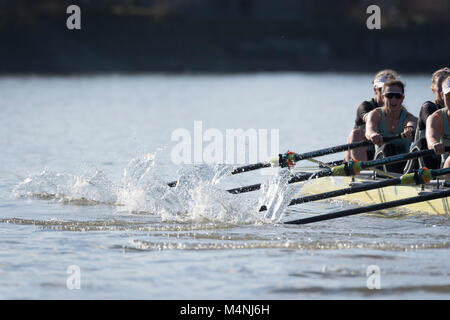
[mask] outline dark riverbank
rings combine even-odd
[[[285,13],[277,18],[245,14],[245,6],[240,8],[238,13],[194,15],[175,13],[162,16],[132,14],[128,12],[119,14],[80,4],[82,9],[81,30],[68,30],[66,26],[67,15],[63,4],[49,11],[41,10],[34,14],[13,19],[9,14],[0,26],[2,45],[0,52],[0,73],[50,73],[54,74],[112,72],[246,72],[269,71],[373,71],[388,67],[407,72],[430,72],[447,64],[450,53],[450,35],[443,32],[448,29],[446,21],[410,22],[401,25],[385,22],[381,30],[368,30],[365,21],[367,16],[363,10],[360,19],[352,19],[330,11],[290,16]]]

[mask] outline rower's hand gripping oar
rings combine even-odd
[[[392,208],[400,206],[428,201],[442,198],[450,196],[450,190],[443,191],[428,194],[382,203],[364,207],[354,208],[312,217],[285,222],[285,224],[304,224],[332,219],[374,211]],[[431,170],[427,170],[422,173],[423,182],[429,181],[433,178],[450,173],[450,168],[444,168],[446,169]],[[404,176],[406,185],[407,183],[415,180],[415,178],[411,176],[415,174],[409,174]]]
[[[312,173],[303,173],[294,175],[288,182],[289,184],[308,180],[312,178],[318,178],[328,176],[349,176],[358,175],[362,170],[383,165],[392,164],[405,161],[411,159],[423,157],[434,153],[434,150],[429,149],[412,152],[379,159],[368,161],[350,161],[344,164]],[[261,183],[227,190],[229,192],[235,194],[243,193],[253,191],[260,189]],[[450,147],[446,147],[446,152],[450,151]]]
[[[270,167],[291,167],[295,166],[296,162],[326,155],[332,154],[357,148],[364,147],[372,145],[371,141],[362,141],[349,144],[335,146],[314,151],[304,153],[300,154],[294,152],[288,151],[283,154],[279,154],[279,156],[268,161],[239,167],[234,169],[231,173],[232,175]],[[383,143],[389,142],[397,139],[404,138],[404,134],[400,134],[395,136],[389,137],[383,137]],[[173,187],[177,186],[177,181],[168,182],[168,186]]]

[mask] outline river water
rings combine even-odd
[[[185,159],[195,160],[196,151],[205,151],[208,144],[201,135],[211,131],[226,141],[227,129],[254,130],[272,152],[270,137],[274,137],[280,151],[304,152],[344,143],[353,124],[356,107],[371,96],[371,74],[352,74],[262,73],[235,75],[113,75],[54,77],[32,76],[3,76],[0,82],[0,299],[450,299],[450,250],[448,217],[393,212],[365,214],[302,226],[282,225],[283,221],[348,208],[349,204],[333,201],[324,201],[285,208],[288,200],[301,189],[301,184],[286,188],[286,172],[272,168],[230,176],[231,164],[179,164],[173,156],[180,141],[172,139],[175,132],[191,133],[192,154]],[[429,75],[409,75],[402,78],[406,83],[405,107],[417,116],[422,101],[432,100]],[[262,182],[264,190],[232,196],[225,189]],[[258,213],[259,205],[273,204],[268,213]],[[165,182],[179,180],[178,188],[169,188]],[[306,162],[296,165],[306,170],[315,164]],[[320,160],[342,159],[343,155],[338,154]]]

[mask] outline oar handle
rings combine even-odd
[[[391,136],[383,137],[383,144],[388,143],[386,142],[390,142],[397,139],[402,139],[407,138],[404,133],[400,133],[400,134],[393,136]]]

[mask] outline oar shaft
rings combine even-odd
[[[405,205],[411,204],[438,199],[450,196],[450,189],[445,191],[437,192],[429,194],[412,197],[374,205],[344,210],[337,212],[316,216],[301,219],[285,222],[285,224],[305,224],[333,219],[348,216],[374,211],[387,209]]]
[[[321,177],[328,176],[332,174],[332,172],[330,169],[326,169],[321,171],[313,173],[302,173],[294,175],[288,182],[289,184],[297,182],[305,181],[313,177]],[[250,192],[252,191],[259,190],[260,189],[262,184],[258,183],[259,184],[255,184],[237,188],[226,190],[230,193],[235,194]],[[168,186],[175,187],[177,182],[174,181],[167,184],[170,185]]]
[[[364,141],[360,142],[357,142],[349,144],[341,145],[329,148],[326,148],[310,152],[299,154],[295,154],[295,161],[299,161],[303,160],[322,156],[326,155],[340,152],[345,151],[356,148],[368,146],[372,144],[370,141]]]
[[[263,168],[271,167],[272,166],[271,163],[267,163],[260,163],[248,165],[236,168],[230,174],[234,175],[237,174],[250,171],[257,170]],[[170,187],[174,187],[177,185],[177,181],[173,181],[166,184]]]
[[[358,148],[362,147],[366,147],[372,145],[372,142],[365,140],[367,141],[356,142],[322,149],[310,152],[299,154],[295,154],[295,161],[298,161],[318,157],[326,155],[340,152]],[[384,143],[392,141],[398,139],[402,138],[402,134],[390,137],[383,137]]]
[[[248,165],[236,168],[231,173],[232,175],[250,171],[257,170],[263,168],[271,167],[271,163],[265,162],[267,163],[260,163]]]
[[[426,155],[434,153],[434,150],[422,150],[415,152],[407,153],[374,160],[370,161],[359,162],[362,168],[370,168],[379,166],[389,164],[405,161],[411,159],[422,157]],[[329,168],[313,173],[303,173],[294,175],[288,182],[290,184],[292,183],[305,181],[312,178],[317,178],[334,175],[351,175],[353,174],[348,172],[344,165],[342,165],[329,169]],[[259,190],[262,184],[254,184],[256,185],[247,186],[228,190],[228,192],[235,194],[248,192],[252,191]],[[446,151],[449,151],[450,148],[446,147]]]
[[[432,154],[434,154],[434,151],[429,149],[425,149],[427,150],[422,150],[414,152],[392,156],[386,157],[368,161],[364,161],[362,165],[363,168],[367,168],[386,165],[387,164],[392,164],[400,162],[403,162],[412,159],[418,158]]]
[[[356,193],[375,189],[390,186],[397,185],[401,183],[401,178],[394,178],[396,179],[391,179],[379,182],[369,183],[358,186],[341,189],[319,194],[314,194],[290,200],[292,201],[287,205],[290,206],[315,201],[327,199],[344,195]],[[267,207],[263,205],[259,211],[266,211]]]
[[[318,178],[332,175],[332,171],[329,169],[324,169],[324,170],[313,173],[302,173],[296,174],[286,183],[290,184],[298,182],[300,182],[308,180],[312,178]],[[251,185],[232,189],[226,190],[232,194],[236,194],[243,193],[258,190],[260,189],[262,184],[253,184],[255,185]]]
[[[369,161],[360,162],[361,168],[369,168],[402,162],[412,159],[423,157],[427,155],[434,154],[434,150],[429,149],[412,152]],[[294,176],[288,183],[301,182],[310,179],[312,176],[317,177],[322,177],[331,175],[335,175],[329,168],[324,170],[310,174],[298,176]],[[242,172],[254,170],[265,167],[270,167],[270,163],[257,163],[259,164],[250,165],[235,169],[231,174],[236,174]],[[260,189],[261,183],[249,186],[227,190],[231,193],[237,194],[256,190]],[[168,186],[173,187],[177,186],[177,181],[168,182]],[[400,138],[396,136],[396,137],[385,138],[385,140],[392,140]],[[446,152],[450,152],[450,147],[445,147]],[[304,158],[301,159],[306,159],[307,154],[303,154]],[[369,141],[364,141],[362,143],[366,143]],[[241,169],[246,168],[248,169]]]
[[[289,206],[298,204],[327,199],[344,195],[356,193],[385,187],[390,186],[398,185],[402,182],[400,178],[394,178],[396,179],[391,179],[383,181],[370,183],[365,183],[361,185],[332,191],[324,193],[311,195],[291,200]]]
[[[299,161],[309,159],[339,152],[346,151],[357,148],[372,145],[371,141],[363,141],[342,145],[326,148],[310,152],[299,154],[295,153],[295,162]],[[239,167],[234,169],[231,173],[232,175],[270,167],[272,166],[272,162],[260,162],[262,163],[253,164]],[[390,137],[383,137],[384,143],[394,140],[402,138],[402,134]],[[174,188],[177,184],[177,181],[173,181],[166,184],[169,186]]]
[[[236,188],[227,190],[229,193],[236,194],[244,193],[258,190],[261,188],[261,184],[259,183],[260,184],[255,184],[247,186],[241,187]]]
[[[170,187],[176,187],[176,186],[178,182],[177,181],[173,181],[166,184]]]
[[[431,170],[433,177],[435,177],[443,175],[450,174],[450,168],[443,168],[439,169],[433,169]]]

